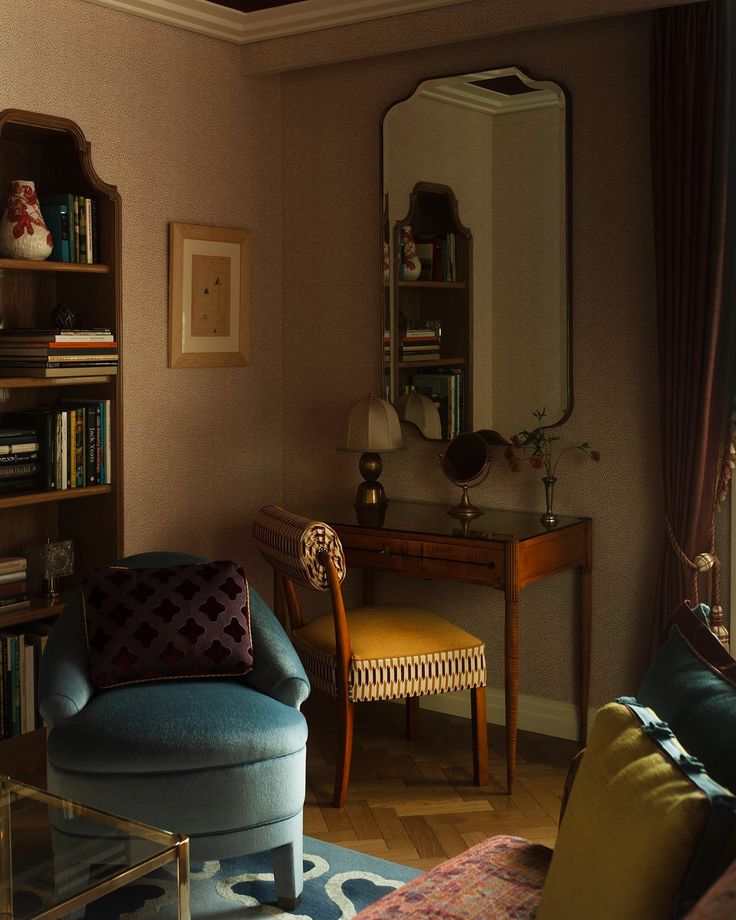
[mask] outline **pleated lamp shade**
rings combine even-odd
[[[427,439],[442,440],[441,420],[438,409],[432,400],[427,395],[414,392],[404,394],[396,401],[396,408],[399,418],[404,421],[413,423]]]
[[[345,427],[345,440],[340,449],[349,451],[372,452],[384,452],[402,449],[403,443],[399,418],[396,411],[389,402],[371,395],[357,401],[350,409],[347,415]]]

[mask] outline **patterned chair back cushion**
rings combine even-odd
[[[334,530],[326,524],[295,515],[275,505],[261,508],[254,521],[252,532],[266,561],[276,570],[291,580],[321,591],[329,590],[326,569],[319,557],[322,552],[328,552],[341,583],[345,578],[346,568],[344,552],[339,538]]]

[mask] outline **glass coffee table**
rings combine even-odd
[[[53,795],[0,775],[0,920],[56,920],[172,861],[176,862],[179,920],[190,920],[189,891],[189,838],[105,813]]]

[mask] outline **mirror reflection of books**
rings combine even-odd
[[[432,399],[439,412],[442,429],[442,439],[451,440],[464,430],[464,421],[463,374],[461,369],[451,369],[447,371],[417,373],[412,375],[412,383],[416,390]]]

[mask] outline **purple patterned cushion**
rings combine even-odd
[[[99,688],[166,678],[243,675],[252,669],[253,659],[248,588],[243,569],[233,561],[141,568],[111,567],[92,572],[84,581],[83,604],[91,680]]]

